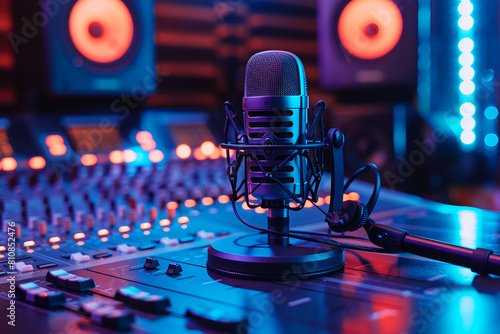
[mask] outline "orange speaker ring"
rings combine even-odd
[[[86,58],[95,62],[102,63],[107,63],[115,61],[122,57],[130,47],[132,42],[134,31],[133,20],[130,12],[126,5],[120,0],[77,0],[71,11],[69,19],[69,30],[72,41],[79,52]]]
[[[396,46],[400,39],[403,28],[403,21],[401,13],[396,4],[390,0],[352,0],[344,8],[340,16],[338,24],[338,30],[340,41],[347,51],[358,58],[367,59],[373,59],[381,57],[387,54]]]

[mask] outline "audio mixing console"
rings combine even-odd
[[[261,282],[223,277],[206,270],[207,248],[214,240],[230,235],[255,232],[241,224],[234,216],[229,200],[230,191],[226,173],[226,162],[211,145],[202,146],[203,140],[217,138],[208,129],[203,115],[189,119],[198,121],[191,128],[179,123],[176,115],[165,114],[162,122],[149,122],[146,112],[135,129],[112,119],[104,140],[93,141],[94,146],[84,151],[74,145],[71,138],[96,134],[95,117],[65,118],[49,121],[22,132],[14,120],[4,121],[7,138],[2,143],[2,151],[11,146],[15,153],[2,159],[0,207],[2,218],[2,233],[0,237],[0,307],[3,315],[0,324],[3,333],[108,333],[114,331],[141,333],[186,333],[190,332],[229,333],[320,333],[333,332],[356,333],[395,333],[436,331],[476,333],[496,328],[496,316],[500,316],[499,299],[500,282],[497,278],[477,276],[467,269],[407,254],[384,254],[345,250],[346,267],[332,274],[308,280],[288,280]],[[372,219],[405,229],[416,234],[472,248],[484,247],[500,251],[500,214],[476,209],[447,206],[389,190],[383,189]],[[326,233],[328,227],[321,212],[312,205],[291,214],[291,228]],[[241,202],[236,205],[247,221],[265,226],[265,209],[250,210]],[[357,181],[345,197],[367,201],[372,186]],[[33,134],[35,151],[16,152],[16,139],[24,133]],[[317,205],[327,209],[329,180],[325,174]],[[345,242],[368,245],[366,239],[336,239]],[[187,146],[176,146],[198,136],[202,139]],[[176,130],[168,131],[171,138],[161,137],[167,127]],[[185,134],[188,128],[196,132]]]

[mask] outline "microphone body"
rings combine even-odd
[[[307,161],[303,156],[298,155],[286,160],[295,149],[279,150],[265,148],[270,145],[294,145],[300,143],[302,134],[306,133],[307,115],[309,104],[307,93],[305,71],[302,63],[298,57],[291,53],[282,51],[265,51],[253,55],[247,63],[245,81],[245,94],[243,100],[244,122],[244,130],[248,140],[248,144],[262,147],[255,150],[253,155],[246,157],[245,163],[248,191],[254,196],[265,201],[287,201],[291,196],[286,190],[297,196],[303,196],[306,185]],[[284,186],[281,186],[274,181],[265,178],[270,173]]]

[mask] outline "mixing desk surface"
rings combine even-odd
[[[398,333],[451,332],[483,333],[496,328],[500,310],[500,280],[496,277],[476,276],[471,270],[408,254],[385,254],[345,250],[345,267],[335,273],[307,280],[253,281],[220,276],[206,269],[207,248],[213,241],[226,236],[256,232],[241,224],[234,216],[229,200],[230,190],[226,175],[225,159],[164,159],[162,151],[149,150],[150,165],[124,163],[130,153],[125,150],[109,155],[109,161],[96,163],[99,155],[90,154],[78,164],[66,168],[63,174],[54,171],[57,159],[50,161],[52,168],[9,168],[10,160],[4,158],[0,180],[1,194],[2,233],[0,239],[0,308],[3,314],[0,326],[2,333],[108,333],[114,331],[141,333],[186,333],[190,332],[229,333]],[[415,234],[471,248],[482,247],[500,251],[500,214],[471,208],[447,206],[389,190],[383,189],[372,218],[377,222],[405,229]],[[327,232],[324,216],[315,206],[310,206],[291,214],[291,229]],[[356,181],[344,197],[366,202],[371,192],[371,185]],[[236,207],[248,221],[265,227],[265,209],[251,210],[241,202]],[[58,137],[51,137],[46,146],[53,153],[65,146]],[[328,206],[327,188],[322,188],[317,205],[326,210]],[[365,238],[336,238],[342,242],[369,245]],[[321,186],[330,186],[326,175]],[[360,230],[354,236],[363,236]]]

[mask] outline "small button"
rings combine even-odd
[[[137,248],[134,246],[129,246],[126,244],[121,244],[116,247],[117,251],[124,253],[133,253],[137,251]]]
[[[146,250],[155,248],[156,245],[152,243],[148,243],[150,244],[147,244],[139,246],[139,249],[142,250]]]
[[[114,330],[121,331],[127,331],[134,320],[134,314],[127,310],[122,310],[106,304],[93,301],[89,302],[83,303],[80,305],[80,309],[85,313],[90,316],[91,321],[96,324]]]
[[[62,269],[59,270],[47,272],[46,279],[46,281],[55,284],[57,284],[58,277],[61,276],[68,275],[69,273]]]
[[[45,269],[54,267],[58,265],[59,264],[53,263],[47,263],[38,265],[36,266],[40,269]]]
[[[67,284],[67,288],[71,290],[80,292],[92,289],[96,287],[94,280],[91,278],[83,278],[78,276],[73,278],[68,279]]]
[[[149,269],[148,270],[157,268],[159,265],[159,261],[155,258],[148,257],[145,262],[143,266],[145,269]]]
[[[195,238],[194,236],[185,236],[187,237],[180,238],[179,241],[181,243],[185,243],[192,242],[196,239]]]
[[[132,286],[131,286],[120,289],[116,292],[115,299],[123,302],[128,305],[147,311],[156,313],[157,312],[163,312],[166,308],[170,306],[170,301],[167,297],[158,295],[153,295],[147,292],[138,289]]]
[[[16,287],[20,297],[26,300],[41,306],[46,307],[54,307],[59,306],[65,303],[65,296],[59,291],[55,291],[40,287],[34,282],[30,282],[28,283],[20,284]]]
[[[211,239],[215,238],[215,233],[211,232],[207,232],[203,230],[197,232],[196,236],[201,239]]]
[[[96,259],[98,259],[110,257],[112,256],[112,253],[110,252],[104,252],[102,253],[95,254],[92,256]]]
[[[166,270],[166,274],[171,276],[172,275],[176,275],[180,274],[183,270],[180,264],[172,263],[170,263],[168,269]]]
[[[208,329],[223,332],[227,332],[231,333],[238,332],[246,332],[246,327],[248,323],[244,316],[239,316],[229,311],[219,308],[190,307],[186,312],[185,316],[196,321],[201,325]]]
[[[165,245],[168,246],[174,246],[180,244],[179,239],[171,239],[167,237],[164,237],[160,239],[160,243]]]
[[[33,266],[31,265],[26,265],[25,262],[16,262],[15,265],[16,270],[20,272],[26,272],[33,271]]]
[[[72,260],[78,262],[86,262],[91,260],[89,255],[85,255],[80,252],[78,252],[70,254],[70,260]]]

